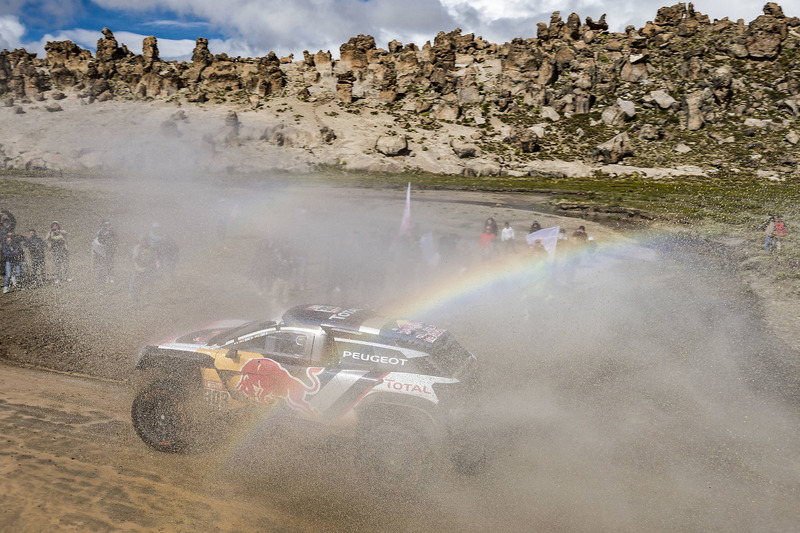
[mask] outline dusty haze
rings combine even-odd
[[[274,427],[268,420],[241,428],[208,453],[185,457],[154,453],[136,438],[127,418],[129,392],[124,383],[108,383],[96,394],[69,392],[86,386],[42,373],[29,393],[6,398],[0,421],[9,437],[1,464],[8,481],[0,493],[15,529],[65,525],[65,514],[87,516],[120,530],[162,528],[187,531],[208,526],[203,513],[214,513],[219,530],[384,530],[400,528],[411,531],[652,530],[791,530],[796,527],[799,496],[797,354],[778,341],[763,324],[759,302],[730,274],[652,239],[645,244],[589,222],[553,217],[534,210],[535,197],[412,190],[412,217],[418,232],[458,236],[458,253],[437,269],[421,267],[416,275],[398,267],[392,247],[402,214],[405,190],[367,190],[270,180],[261,185],[231,186],[167,175],[164,180],[67,178],[57,184],[75,191],[70,198],[2,199],[24,228],[43,230],[56,219],[69,234],[74,282],[6,296],[0,304],[9,324],[2,341],[10,359],[122,380],[129,378],[139,346],[216,318],[273,318],[291,304],[328,302],[383,307],[420,301],[421,318],[452,329],[461,343],[480,358],[485,372],[484,413],[479,414],[493,456],[488,470],[475,477],[462,477],[446,469],[416,498],[380,499],[351,465],[359,454],[348,441],[300,428]],[[127,481],[125,504],[141,510],[123,514],[102,504],[115,498],[113,475],[88,482],[79,466],[54,471],[68,489],[47,520],[35,511],[17,514],[12,510],[34,506],[52,487],[30,481],[49,467],[20,459],[20,451],[45,458],[70,454],[45,438],[21,438],[28,427],[16,415],[18,405],[45,403],[55,393],[85,400],[57,408],[104,414],[116,429],[100,436],[107,446],[85,445],[86,464],[105,464],[121,470],[158,473],[162,489]],[[519,245],[530,222],[563,226],[570,232],[583,223],[599,244],[598,251],[574,264],[563,260],[547,283],[524,271],[496,282],[494,273],[511,267],[499,258],[488,265],[478,256],[478,237],[488,216],[515,226]],[[156,221],[182,248],[174,278],[160,279],[157,292],[142,306],[130,308],[126,293],[131,246]],[[256,247],[266,238],[308,248],[308,288],[279,302],[248,279]],[[89,242],[104,218],[111,219],[121,239],[113,287],[98,295],[89,263]],[[329,293],[331,272],[386,272],[380,282]],[[459,287],[458,278],[483,267],[487,283]],[[227,212],[229,219],[225,238],[218,237],[216,220]],[[81,493],[94,500],[79,505]]]

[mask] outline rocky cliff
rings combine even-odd
[[[198,38],[191,62],[161,61],[155,37],[145,38],[141,56],[118,44],[112,32],[105,28],[94,55],[69,41],[47,43],[45,59],[21,50],[0,52],[0,89],[7,112],[22,115],[34,110],[56,112],[68,101],[84,104],[82,112],[109,102],[135,103],[143,110],[156,102],[179,106],[183,112],[165,117],[153,134],[174,138],[188,132],[186,116],[194,109],[224,108],[216,131],[203,133],[202,141],[212,149],[249,145],[255,150],[292,153],[292,165],[272,161],[277,166],[297,168],[327,163],[372,170],[417,170],[475,175],[591,172],[600,165],[684,169],[685,173],[748,172],[779,180],[798,175],[796,150],[800,120],[800,18],[787,16],[776,3],[766,3],[762,15],[750,22],[710,19],[684,3],[662,8],[643,28],[628,27],[624,33],[610,33],[604,16],[598,21],[553,13],[549,24],[539,23],[535,36],[496,45],[460,30],[439,33],[433,41],[420,46],[393,41],[381,49],[370,36],[360,35],[341,45],[338,60],[330,52],[304,53],[302,59],[276,57],[244,58],[211,53],[206,39]],[[93,165],[63,153],[56,159],[41,151],[31,158],[21,146],[12,146],[0,136],[0,168],[45,168]],[[551,162],[570,161],[570,171]]]

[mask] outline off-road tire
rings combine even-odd
[[[134,428],[141,439],[150,446],[164,452],[185,452],[196,444],[193,412],[197,409],[192,404],[194,399],[187,385],[178,381],[164,380],[151,383],[143,388],[132,401],[131,416]]]

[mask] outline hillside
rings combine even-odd
[[[800,134],[800,18],[787,15],[775,2],[764,5],[764,14],[752,21],[713,20],[682,3],[659,9],[651,23],[619,33],[609,32],[605,18],[582,21],[574,12],[564,21],[558,12],[532,36],[497,45],[457,29],[421,46],[393,41],[385,49],[377,47],[373,37],[360,35],[341,45],[338,60],[330,52],[304,53],[304,58],[233,58],[209,51],[207,39],[198,38],[191,63],[159,60],[156,38],[145,38],[141,55],[120,46],[107,28],[94,54],[68,41],[48,43],[45,59],[21,50],[0,52],[0,115],[5,126],[0,133],[0,169],[92,170],[157,173],[251,172],[272,169],[307,171],[322,167],[391,172],[415,171],[472,176],[591,176],[599,172],[612,175],[742,177],[779,181],[798,178],[796,148]]]

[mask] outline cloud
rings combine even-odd
[[[307,50],[329,49],[336,53],[340,44],[359,34],[372,34],[380,47],[394,39],[420,45],[434,37],[439,30],[448,31],[460,27],[466,33],[473,32],[499,44],[515,37],[531,37],[536,35],[536,22],[549,22],[552,11],[560,11],[563,19],[573,12],[578,13],[583,21],[588,15],[596,19],[606,12],[612,31],[623,31],[627,25],[643,26],[646,21],[654,19],[659,7],[670,3],[663,0],[545,0],[347,0],[229,0],[221,10],[219,0],[140,0],[133,4],[127,0],[95,0],[104,8],[135,12],[167,10],[181,16],[205,20],[210,28],[228,37],[224,42],[243,50],[252,50],[254,55],[265,55],[270,49],[282,54]],[[761,7],[750,0],[698,0],[693,3],[697,11],[709,14],[712,19],[727,16],[733,19],[742,17],[748,22],[761,13]]]
[[[231,56],[259,57],[273,50],[279,55],[299,54],[303,51],[330,50],[336,57],[342,43],[359,34],[375,36],[377,46],[384,47],[392,40],[420,45],[434,38],[437,32],[461,28],[464,33],[475,33],[492,42],[504,43],[515,37],[535,37],[538,22],[549,22],[552,11],[559,11],[564,21],[574,11],[584,20],[588,17],[597,19],[605,13],[612,31],[623,31],[627,25],[641,26],[655,18],[658,8],[671,3],[662,0],[546,0],[292,0],[156,0],[95,0],[94,5],[122,15],[121,19],[130,21],[130,27],[112,27],[118,40],[139,54],[144,35],[132,30],[150,26],[158,39],[160,54],[164,59],[185,59],[191,56],[195,37],[209,37],[209,49],[215,54],[224,52]],[[80,29],[57,30],[35,42],[23,42],[29,20],[19,18],[23,0],[0,0],[0,10],[17,14],[0,16],[0,49],[24,46],[29,51],[43,53],[45,41],[69,39],[94,52],[100,32]],[[727,16],[733,20],[742,18],[748,23],[762,13],[762,4],[746,0],[695,0],[694,8],[713,19]],[[160,28],[169,28],[172,36],[179,29],[196,31],[192,39],[168,39],[159,37]],[[43,12],[57,13],[56,4],[74,6],[76,0],[39,0]],[[784,13],[797,17],[800,0],[783,0]]]
[[[0,16],[0,50],[6,49],[11,50],[21,47],[22,41],[22,37],[25,32],[25,28],[18,17],[6,15],[7,16]]]

